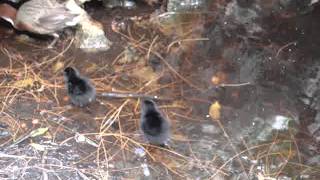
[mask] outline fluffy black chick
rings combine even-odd
[[[69,97],[70,97],[72,104],[82,107],[85,106],[94,100],[95,100],[96,94],[95,88],[87,78],[81,76],[77,70],[75,68],[71,67],[67,67],[66,69],[65,67],[64,73],[65,81]]]
[[[166,143],[169,139],[170,133],[170,125],[169,121],[165,118],[157,107],[157,105],[151,100],[143,100],[141,106],[141,113],[140,126],[141,130],[146,138],[150,144],[158,145],[164,147]]]

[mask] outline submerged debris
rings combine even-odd
[[[208,6],[208,0],[168,0],[167,6],[167,10],[170,11],[177,12],[186,11],[184,12],[195,10],[200,10],[205,11],[205,10]]]
[[[270,141],[276,134],[280,132],[284,134],[287,134],[288,137],[290,137],[290,133],[297,133],[297,125],[295,121],[291,118],[279,115],[276,115],[265,120],[261,118],[255,118],[253,121],[252,127],[250,129],[246,130],[248,133],[249,137],[248,137],[250,145],[251,144],[258,144],[264,142]]]

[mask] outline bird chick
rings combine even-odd
[[[64,71],[65,82],[69,97],[70,97],[72,104],[82,107],[88,104],[94,100],[96,96],[96,92],[94,87],[88,79],[84,77],[82,77],[76,69],[72,67],[66,67]]]
[[[169,121],[165,118],[157,107],[157,105],[151,100],[143,100],[141,106],[141,113],[140,126],[141,130],[146,138],[150,144],[158,145],[164,147],[166,143],[169,139],[170,133],[170,125]]]
[[[14,28],[20,31],[26,31],[38,34],[45,35],[49,35],[54,37],[54,39],[48,47],[51,48],[55,44],[59,37],[58,32],[64,29],[64,28],[77,25],[80,21],[85,11],[79,7],[74,5],[75,4],[74,0],[69,0],[63,3],[59,3],[55,0],[31,0],[22,4],[18,10],[9,5],[4,3],[0,5],[0,17],[12,24]]]

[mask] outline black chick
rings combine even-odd
[[[164,147],[166,143],[169,139],[170,133],[170,124],[168,120],[164,117],[157,107],[157,105],[151,100],[143,100],[141,106],[141,112],[140,127],[145,137],[148,141],[151,144],[158,145]]]
[[[76,69],[72,67],[69,67],[65,68],[64,73],[65,81],[68,93],[70,97],[72,104],[82,107],[88,104],[94,100],[95,100],[96,92],[94,87],[88,79],[84,77],[82,77]]]

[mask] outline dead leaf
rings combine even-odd
[[[211,78],[211,82],[215,85],[216,85],[220,84],[220,80],[219,77],[215,76],[214,76]]]
[[[211,105],[209,109],[209,113],[210,117],[214,120],[219,120],[220,118],[220,114],[221,106],[217,100],[216,102],[215,102]]]
[[[44,134],[48,131],[48,127],[44,128],[39,128],[35,130],[33,130],[30,134],[31,137],[34,137],[39,136]]]
[[[156,80],[158,76],[152,69],[152,68],[148,66],[148,67],[137,68],[137,70],[133,72],[133,74],[132,75],[136,77],[145,82],[150,81]]]
[[[127,47],[126,47],[121,58],[119,59],[117,63],[120,64],[127,64],[141,60],[143,60],[143,58],[134,47],[129,46]]]
[[[63,101],[69,101],[69,97],[68,96],[64,96],[63,99]]]
[[[26,129],[27,129],[27,124],[25,123],[21,123],[21,128]]]
[[[20,80],[15,82],[13,85],[15,87],[21,88],[30,87],[33,85],[34,81],[34,79],[30,78],[25,78],[27,79]]]
[[[43,137],[47,139],[53,139],[53,135],[49,132],[47,132]]]
[[[214,85],[218,85],[222,83],[227,81],[227,75],[223,72],[216,72],[218,73],[214,73],[216,74],[212,76],[211,81],[213,84]]]
[[[181,162],[180,164],[177,160],[179,159],[173,158],[175,157],[169,155],[165,152],[161,151],[156,151],[152,153],[153,157],[154,157],[156,162],[159,162],[165,165],[165,166],[171,168],[169,169],[173,169],[181,166]],[[165,154],[167,155],[164,155]]]
[[[184,108],[188,107],[188,105],[185,101],[181,100],[177,100],[173,102],[172,105],[174,107],[180,108]]]
[[[99,67],[98,66],[98,65],[94,63],[89,63],[91,64],[86,65],[86,72],[89,73],[93,73],[97,71]]]
[[[62,71],[60,70],[64,67],[64,63],[59,61],[53,65],[53,72],[56,73],[59,71]]]
[[[174,134],[172,137],[172,139],[180,141],[188,141],[189,139],[185,136],[182,134]]]

